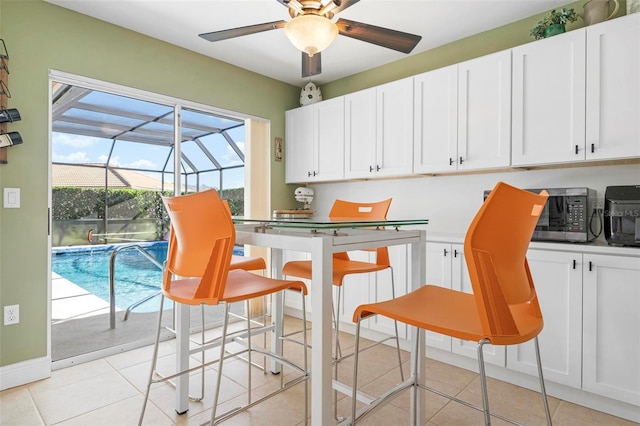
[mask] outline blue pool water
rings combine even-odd
[[[119,245],[94,246],[59,248],[52,249],[52,270],[56,273],[100,298],[109,302],[109,262],[112,251]],[[161,285],[162,271],[134,248],[118,252],[115,264],[115,282],[116,306],[121,309],[125,309],[136,302],[159,291]],[[138,244],[162,264],[166,258],[168,242],[163,241]],[[158,311],[160,297],[156,297],[135,308],[134,312],[149,312]],[[235,248],[234,254],[243,254],[242,248]]]

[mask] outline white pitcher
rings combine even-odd
[[[584,13],[582,17],[587,26],[607,20],[614,16],[617,12],[619,8],[619,4],[618,0],[613,0],[614,6],[613,12],[609,13],[610,5],[608,0],[588,0],[583,7]]]

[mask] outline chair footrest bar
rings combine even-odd
[[[155,374],[161,378],[158,380],[152,381],[152,383],[166,382],[167,383],[175,389],[176,388],[176,384],[172,380],[168,378],[170,376],[165,377],[160,373],[156,371],[155,370]],[[199,402],[203,400],[203,396],[199,397],[191,396],[193,395],[188,394],[187,396],[189,400],[193,401],[194,402]],[[203,367],[197,367],[199,368],[197,369],[201,368]]]
[[[390,336],[375,342],[371,344],[360,349],[359,350],[360,353],[384,343],[385,342],[391,340],[396,340],[396,336]],[[339,362],[347,358],[355,356],[353,352],[348,354],[338,357],[340,358],[332,358],[333,362]]]
[[[352,387],[345,384],[336,380],[332,380],[332,385],[333,389],[343,394],[348,395],[352,395]],[[356,395],[356,399],[368,405],[372,403],[376,398],[369,395],[363,392],[358,391]]]
[[[307,374],[297,378],[288,382],[282,387],[261,398],[246,405],[241,407],[237,407],[219,416],[215,419],[213,424],[217,424],[221,422],[225,421],[234,416],[253,407],[278,394],[285,391],[292,387],[309,379],[309,375]],[[210,425],[210,422],[206,422],[199,425],[202,426]]]
[[[399,395],[403,391],[417,385],[413,376],[378,397],[374,400],[370,404],[366,405],[356,412],[356,419],[360,419],[386,404]],[[352,417],[348,417],[343,421],[339,423],[339,426],[353,425]]]
[[[482,407],[475,405],[451,395],[437,390],[433,388],[429,387],[425,385],[418,384],[417,386],[420,388],[456,402],[481,412],[485,412]],[[490,416],[497,418],[506,422],[512,424],[519,426],[525,426],[522,424],[514,421],[501,415],[490,412]]]
[[[273,330],[275,326],[271,325],[261,327],[252,329],[251,331],[243,330],[227,336],[226,341],[228,343],[234,342],[238,339],[242,339],[247,337],[251,332],[251,336],[262,334]],[[189,349],[189,355],[191,355],[207,350],[219,347],[221,342],[219,337],[205,342],[204,343],[196,342],[200,347]]]

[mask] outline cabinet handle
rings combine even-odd
[[[449,164],[450,166],[453,165],[454,161],[453,158],[450,157],[449,160]]]
[[[378,165],[376,165],[376,171],[380,171],[380,166]]]
[[[313,176],[315,177],[318,173],[315,171],[313,171]]]
[[[454,257],[457,257],[458,251],[454,249]]]
[[[592,265],[593,266],[591,261],[589,261],[588,265],[588,269],[591,273],[592,269]]]
[[[572,267],[575,271],[577,263],[575,259],[573,261],[573,265]]]
[[[370,172],[373,172],[373,166],[370,166]]]
[[[447,249],[443,249],[443,253],[444,257],[446,257],[448,253]]]
[[[577,155],[579,152],[579,147],[576,143],[575,148],[575,154]]]
[[[310,176],[312,175],[310,171],[308,171],[308,177],[312,177]]]
[[[595,151],[595,145],[593,142],[591,145],[591,153],[594,153]]]
[[[463,164],[463,157],[459,157],[459,164]]]

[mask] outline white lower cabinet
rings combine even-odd
[[[341,298],[338,310],[338,318],[341,323],[353,325],[353,314],[358,305],[391,299],[393,297],[391,273],[389,269],[373,273],[354,274],[345,276],[341,290]],[[396,297],[406,294],[409,279],[407,273],[410,269],[408,251],[406,246],[393,246],[388,248],[390,261],[393,273],[393,281]],[[381,316],[375,316],[362,322],[362,329],[370,329],[380,333],[395,335],[395,326],[393,321]],[[366,251],[349,252],[350,259],[369,262],[375,262],[375,253]],[[284,262],[292,260],[310,260],[309,254],[299,252],[285,251],[284,256]],[[287,295],[286,300],[286,307],[300,312],[302,307],[299,297]],[[398,324],[398,334],[401,339],[407,338],[406,325]],[[332,286],[333,300],[337,304],[338,286]],[[311,299],[309,294],[306,300],[306,311],[311,313]],[[307,286],[312,284],[306,279]]]
[[[640,255],[632,257],[584,254],[583,345],[583,390],[638,406],[640,406]]]
[[[463,245],[453,245],[452,249],[457,252],[456,259],[459,259],[458,262],[454,262],[452,286],[453,290],[463,291],[467,293],[473,293],[472,286],[464,258]],[[483,346],[484,362],[504,367],[505,363],[506,352],[504,346],[496,346],[489,344]],[[462,340],[456,338],[452,338],[452,352],[455,353],[477,359],[477,346],[478,342]]]
[[[454,254],[452,250],[452,244],[446,243],[428,242],[426,245],[426,284],[439,286],[451,289],[452,285],[452,275]],[[451,337],[438,333],[426,331],[426,346],[433,347],[447,351],[451,351]]]
[[[428,284],[437,285],[455,290],[472,293],[472,288],[464,256],[462,244],[456,244],[428,242],[426,246],[426,276]],[[477,343],[449,337],[436,333],[426,332],[426,345],[477,359]],[[484,345],[484,352],[485,362],[501,366],[505,366],[505,351],[503,346]]]
[[[555,252],[540,250],[529,250],[527,256],[530,269],[543,315],[544,327],[538,338],[540,347],[544,379],[576,388],[581,388],[582,326],[582,253],[564,252]],[[534,341],[507,347],[507,368],[536,376],[538,375],[534,346]]]
[[[406,294],[408,278],[406,273],[409,269],[407,251],[406,246],[392,246],[388,248],[390,263],[392,267],[392,272],[388,269],[373,273],[353,274],[345,276],[342,287],[342,292],[338,314],[339,320],[344,324],[354,325],[353,320],[353,313],[360,304],[372,303],[392,299],[394,292],[391,288],[395,287],[395,297]],[[390,335],[395,335],[395,326],[393,321],[385,317],[377,315],[362,321],[361,328]],[[375,252],[365,251],[348,252],[351,259],[355,260],[375,263],[376,257]],[[406,325],[398,324],[398,334],[401,339],[407,337]],[[337,289],[334,285],[334,304],[337,300]],[[390,276],[393,271],[393,282]]]

